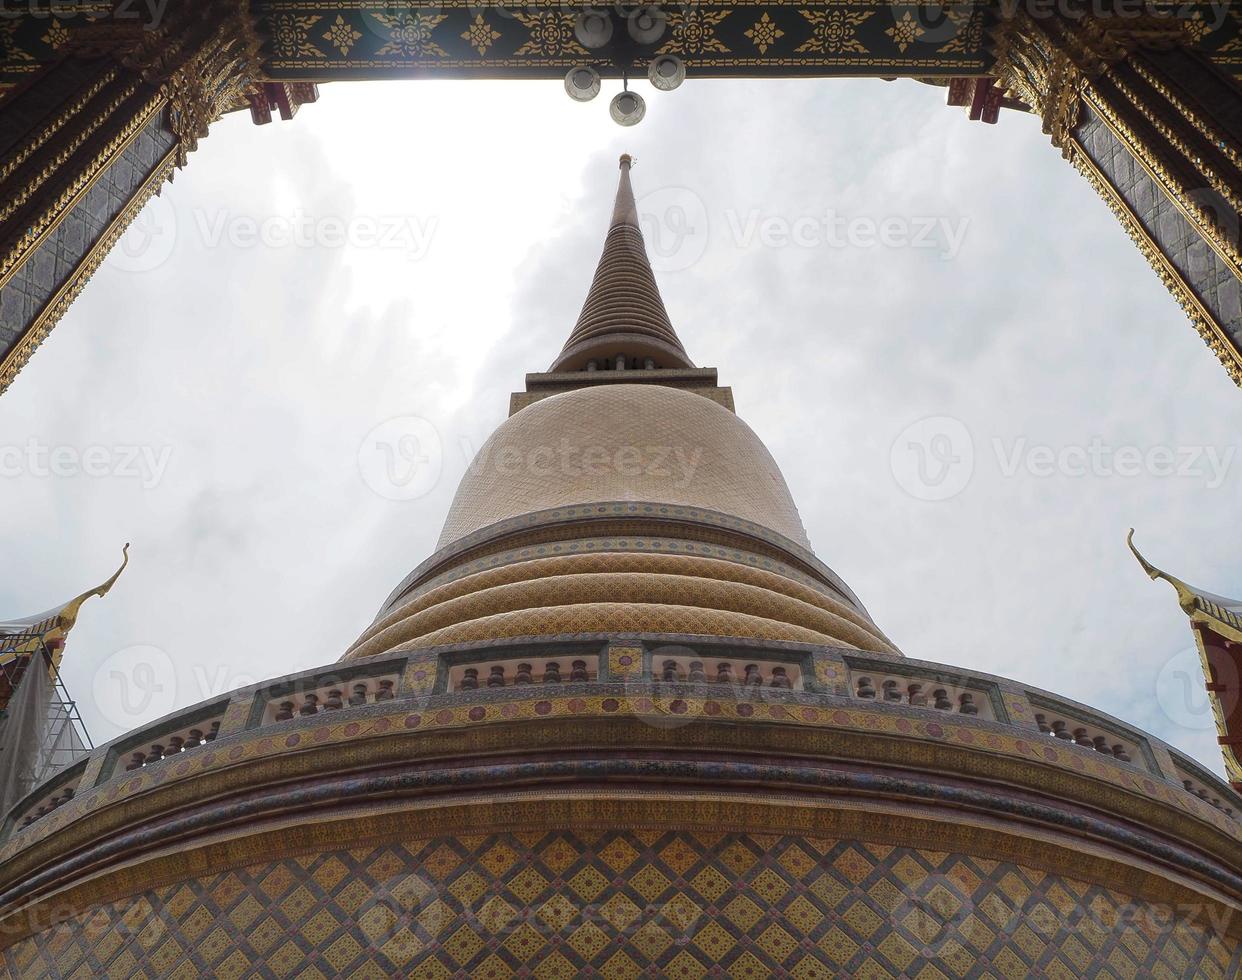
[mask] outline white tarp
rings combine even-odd
[[[25,669],[0,721],[0,815],[4,814],[36,786],[73,763],[88,752],[75,723],[72,704],[61,697],[51,679],[44,657],[35,655]]]

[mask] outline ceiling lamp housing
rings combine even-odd
[[[639,94],[627,90],[619,93],[612,99],[610,106],[610,113],[614,121],[623,126],[632,126],[638,123],[644,117],[646,109],[645,102]]]
[[[648,75],[650,82],[654,88],[663,91],[671,91],[679,87],[685,79],[686,73],[685,63],[675,55],[666,54],[657,56],[650,64]]]
[[[627,18],[627,29],[632,39],[639,44],[652,44],[659,40],[665,32],[667,23],[667,17],[657,4],[640,8],[630,13]]]
[[[602,47],[610,41],[613,33],[613,20],[606,11],[595,9],[586,9],[575,18],[574,33],[576,38],[583,46],[589,49],[597,49]]]
[[[586,102],[595,98],[601,90],[601,80],[599,74],[594,68],[582,66],[571,68],[564,79],[564,86],[567,93],[574,101]]]

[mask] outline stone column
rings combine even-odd
[[[1242,386],[1242,258],[1238,222],[1242,211],[1242,89],[1201,55],[1186,47],[1185,23],[1172,17],[1124,16],[1119,12],[1110,17],[1037,17],[1020,12],[996,28],[997,72],[1003,84],[1042,116],[1045,132],[1105,200],[1232,377]]]

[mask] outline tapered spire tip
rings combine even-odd
[[[612,218],[610,226],[627,225],[639,228],[638,215],[629,176],[632,165],[632,157],[628,154],[622,154],[619,161],[620,176],[618,189]]]
[[[630,177],[633,158],[628,154],[621,155],[619,165],[620,174],[614,208],[603,251],[583,309],[566,345],[551,367],[552,372],[584,370],[590,361],[615,360],[643,363],[650,361],[663,368],[692,368],[692,364],[674,330],[665,309],[646,253]]]

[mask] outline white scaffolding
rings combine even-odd
[[[0,815],[4,814],[38,785],[51,778],[89,753],[92,746],[76,705],[59,676],[45,647],[38,641],[36,650],[0,664],[0,674],[10,690],[9,701],[0,716]],[[22,637],[6,636],[5,640],[40,640],[37,636]]]

